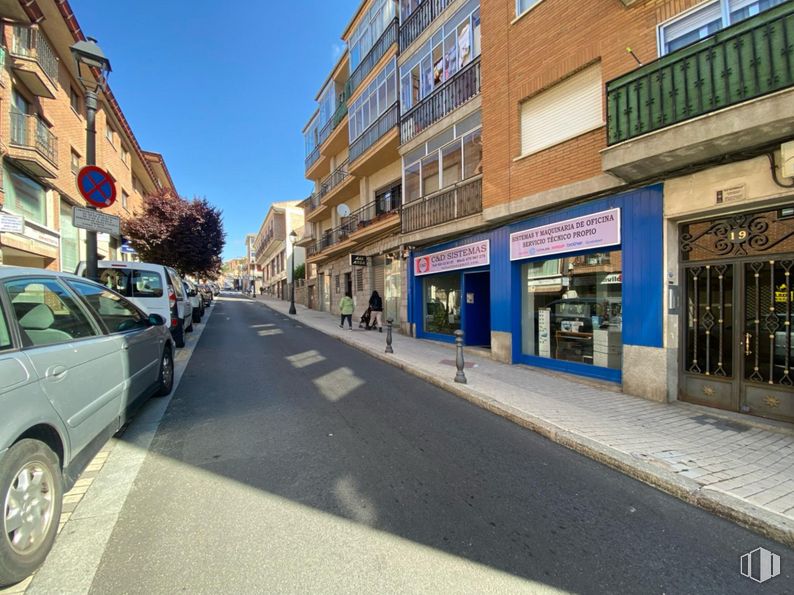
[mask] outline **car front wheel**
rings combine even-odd
[[[59,461],[50,448],[38,440],[24,439],[12,446],[0,462],[0,496],[2,503],[0,510],[3,526],[0,535],[0,587],[19,582],[35,571],[43,562],[52,547],[57,531],[62,505],[63,487]]]

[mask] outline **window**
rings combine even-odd
[[[319,126],[317,115],[316,114],[312,121],[309,125],[304,133],[305,149],[305,154],[308,158],[316,148],[318,144]]]
[[[731,25],[756,15],[775,6],[782,4],[786,0],[713,0],[674,18],[659,26],[659,54],[663,55],[706,38],[720,30]]]
[[[76,175],[78,174],[80,167],[80,157],[78,153],[73,149],[71,151],[71,172]]]
[[[144,191],[140,181],[136,176],[132,176],[132,183],[133,191],[138,193],[141,197],[144,193]]]
[[[601,66],[598,64],[572,76],[551,88],[521,103],[521,156],[528,155],[558,144],[603,126]]]
[[[541,2],[541,0],[516,0],[516,16],[520,16]]]
[[[393,58],[370,84],[360,97],[355,100],[350,107],[349,128],[349,139],[351,143],[360,136],[384,113],[397,101],[396,90],[396,58]]]
[[[407,203],[482,173],[482,144],[479,111],[430,139],[422,146],[404,155],[403,186],[405,190],[403,201]],[[473,126],[477,127],[469,132]]]
[[[80,258],[80,253],[79,230],[73,226],[72,219],[72,205],[64,200],[60,200],[60,226],[61,270],[66,272],[73,273],[77,268]]]
[[[121,205],[124,209],[128,209],[128,198],[129,196],[126,191],[122,190],[121,195]]]
[[[375,210],[377,215],[390,212],[396,209],[400,205],[401,189],[401,184],[398,181],[385,188],[375,191]]]
[[[478,2],[467,2],[456,14],[450,18],[436,34],[406,60],[400,69],[400,96],[404,113],[469,64],[480,55],[480,11]]]
[[[461,274],[447,274],[445,275],[435,275],[424,279],[424,332],[451,335],[460,328],[461,314]]]
[[[13,347],[11,339],[8,325],[6,321],[5,314],[0,306],[0,351],[8,350]]]
[[[392,21],[397,15],[397,9],[396,0],[376,0],[351,35],[348,42],[350,54],[350,74],[354,71],[376,43]]]
[[[109,144],[114,145],[114,142],[115,132],[109,122],[106,122],[106,139],[111,143]]]
[[[147,298],[157,298],[163,296],[163,283],[161,275],[154,271],[131,269],[100,269],[99,276],[99,283],[104,286],[126,297]]]
[[[114,333],[149,328],[148,317],[123,297],[95,285],[78,281],[68,283],[71,287],[83,297],[97,316],[102,320],[109,332]]]
[[[127,165],[129,165],[130,154],[126,147],[122,146],[121,154],[122,162]]]
[[[400,0],[400,17],[401,23],[405,22],[408,16],[410,16],[416,9],[421,4],[422,0]]]
[[[24,346],[29,347],[64,343],[79,339],[98,335],[87,316],[59,283],[53,279],[19,279],[6,282],[5,287],[11,301],[14,315],[19,325]]]
[[[587,364],[620,370],[622,354],[622,295],[621,250],[527,263],[522,266],[521,278],[523,287],[522,352],[528,355]]]
[[[80,114],[80,96],[78,92],[74,88],[70,86],[70,103],[71,107],[76,113]]]
[[[3,182],[5,194],[5,203],[4,208],[12,212],[23,216],[29,220],[46,226],[46,193],[43,186],[19,171],[8,166],[4,166]]]

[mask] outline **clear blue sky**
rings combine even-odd
[[[226,2],[203,0],[69,0],[85,34],[96,38],[113,65],[110,84],[143,149],[162,153],[179,192],[185,197],[203,196],[223,210],[227,241],[224,258],[244,255],[243,235],[257,232],[271,202],[306,198],[312,187],[304,178],[304,146],[301,131],[316,106],[314,99],[342,49],[341,35],[360,0],[297,0],[285,3],[268,0],[242,0]]]

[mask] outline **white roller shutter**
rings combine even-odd
[[[521,155],[527,155],[562,142],[604,125],[602,105],[603,100],[601,68],[600,64],[596,64],[569,78],[555,86],[524,102],[521,106]]]

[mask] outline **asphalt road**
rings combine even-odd
[[[721,593],[782,593],[794,590],[794,551],[681,502],[555,444],[247,299],[219,301],[131,490],[95,576],[91,593],[430,592]],[[760,586],[739,575],[739,556],[761,545],[781,556],[782,575]]]

